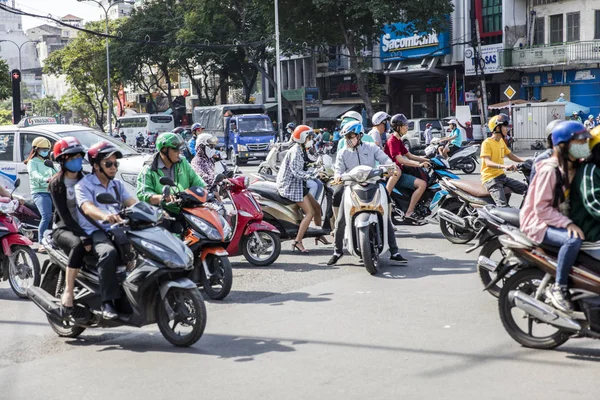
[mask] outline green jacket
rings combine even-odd
[[[163,171],[158,168],[159,152],[153,158],[146,163],[138,176],[137,189],[137,196],[140,201],[150,202],[150,197],[157,194],[162,194],[163,185],[158,181],[164,176]],[[171,188],[174,190],[183,191],[191,187],[205,187],[204,181],[196,173],[192,168],[187,160],[184,157],[180,162],[174,165],[175,171],[174,176],[177,189]],[[175,213],[179,212],[179,208],[175,206],[171,205],[166,207],[167,210]]]
[[[575,224],[582,229],[586,241],[591,241],[595,242],[600,240],[600,169],[594,163],[584,163],[579,166],[576,174],[571,185],[570,206],[570,217]]]
[[[27,170],[29,175],[31,192],[32,194],[37,193],[49,193],[48,184],[49,186],[48,179],[52,177],[55,173],[54,169],[48,167],[44,165],[44,160],[36,156],[30,160],[27,164]]]

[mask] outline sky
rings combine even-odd
[[[85,22],[100,19],[100,15],[101,11],[98,5],[92,2],[79,2],[76,0],[16,0],[16,7],[26,12],[43,15],[52,14],[53,17],[58,18],[62,17],[68,14],[72,14],[78,17],[83,18]],[[46,20],[28,17],[23,17],[23,30],[47,23],[54,24]],[[12,0],[8,0],[9,5],[12,5]]]

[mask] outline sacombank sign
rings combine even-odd
[[[383,29],[384,33],[382,34],[380,42],[381,50],[381,56],[384,61],[392,61],[396,60],[420,58],[427,56],[434,56],[447,54],[451,51],[448,45],[448,34],[445,32],[438,33],[434,32],[422,34],[415,34],[411,36],[402,36],[402,31],[408,31],[406,24],[401,23],[397,23],[392,25],[385,25]]]

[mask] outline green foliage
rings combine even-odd
[[[0,125],[11,125],[12,123],[12,112],[9,110],[4,109],[0,109]]]
[[[4,100],[12,96],[12,81],[8,65],[4,59],[0,59],[0,100]]]

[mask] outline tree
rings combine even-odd
[[[448,26],[448,15],[454,10],[450,0],[311,0],[300,2],[293,0],[280,0],[280,17],[281,37],[290,38],[296,43],[305,43],[314,48],[321,46],[344,44],[348,51],[351,71],[356,75],[359,95],[364,102],[369,119],[373,114],[373,107],[368,91],[369,82],[366,73],[373,59],[362,50],[368,50],[379,39],[384,24],[399,22],[410,22],[410,27],[403,33],[410,35],[417,33],[428,33],[433,30],[442,31]]]
[[[0,101],[8,98],[12,96],[12,81],[8,65],[3,59],[0,59]]]

